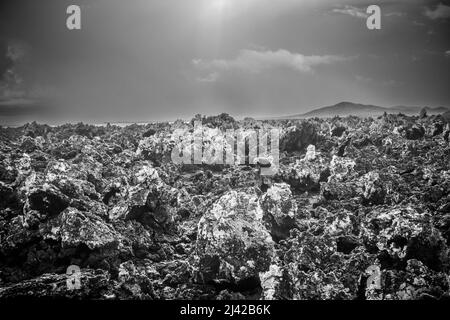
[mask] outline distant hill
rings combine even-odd
[[[313,117],[324,118],[337,116],[344,117],[354,115],[352,116],[365,117],[375,117],[381,115],[385,112],[389,114],[395,114],[402,113],[408,115],[418,115],[423,107],[400,106],[396,106],[389,108],[372,105],[367,105],[348,102],[341,102],[335,105],[319,108],[306,113],[282,117],[278,117],[277,119],[290,119],[313,118]],[[426,107],[427,113],[428,115],[441,114],[450,111],[450,107],[438,107],[434,108]]]

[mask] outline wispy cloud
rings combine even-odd
[[[336,8],[332,10],[332,12],[337,13],[344,14],[359,18],[366,18],[369,16],[368,15],[365,11],[365,10],[352,6],[348,5],[346,5],[342,8]]]
[[[373,79],[372,78],[359,75],[355,75],[354,77],[356,81],[360,82],[361,83],[369,83],[373,81]]]
[[[234,58],[226,60],[227,59],[203,60],[199,59],[193,60],[194,66],[198,69],[209,73],[206,77],[199,78],[200,81],[207,82],[213,82],[217,80],[220,72],[231,71],[239,71],[248,73],[257,74],[270,69],[277,68],[288,68],[298,72],[307,73],[313,72],[315,67],[322,65],[349,60],[352,58],[334,55],[312,55],[308,56],[297,53],[292,53],[286,50],[281,49],[276,51],[250,50],[246,49],[240,51],[238,55]]]
[[[382,81],[381,84],[382,86],[389,87],[395,87],[402,86],[404,83],[401,81],[399,81],[391,79],[391,80]]]
[[[14,63],[13,59],[10,55],[8,46],[6,42],[0,41],[0,81],[3,81],[6,76],[6,73],[13,67]]]
[[[218,80],[219,76],[220,75],[216,72],[212,72],[203,77],[199,77],[197,80],[200,82],[210,83],[215,82]]]
[[[50,105],[42,104],[32,100],[21,98],[14,98],[12,99],[0,99],[0,118],[6,117],[29,116],[33,116],[47,114],[54,114],[57,110]]]
[[[450,18],[450,6],[440,3],[436,6],[436,8],[435,9],[425,8],[424,13],[427,17],[434,20],[439,19],[443,19]]]
[[[358,75],[353,76],[358,83],[368,85],[374,86],[391,87],[395,87],[402,86],[404,83],[402,81],[398,81],[393,79],[382,80],[384,81],[377,80],[370,77],[369,77]]]
[[[421,27],[425,27],[426,25],[425,23],[415,20],[411,23],[415,26]]]
[[[390,17],[402,17],[407,15],[406,13],[402,12],[389,12],[387,13],[383,16]]]
[[[450,58],[450,50],[448,50],[445,52],[445,56]]]

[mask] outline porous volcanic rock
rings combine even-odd
[[[96,299],[447,299],[450,295],[448,276],[450,268],[450,127],[447,114],[424,117],[388,114],[377,118],[337,117],[329,119],[277,120],[234,119],[227,114],[208,117],[198,115],[190,122],[157,123],[97,126],[79,123],[51,126],[32,123],[13,128],[0,127],[0,298],[37,297]],[[272,176],[261,176],[261,169],[270,155],[260,155],[255,162],[238,163],[259,149],[254,146],[239,154],[235,151],[229,154],[236,163],[214,164],[208,153],[222,146],[220,136],[223,130],[266,130],[280,128],[279,172]],[[204,137],[195,150],[206,150],[206,156],[198,163],[172,161],[173,151],[180,139],[190,143],[196,133]],[[79,266],[81,273],[81,288],[73,291],[67,285],[69,266]],[[201,132],[194,133],[196,121],[202,121]]]
[[[197,251],[199,258],[199,275],[202,281],[206,282],[214,280],[225,280],[231,282],[239,282],[254,278],[259,278],[259,273],[268,271],[275,256],[274,243],[263,223],[263,213],[256,190],[250,189],[241,191],[231,191],[222,196],[201,219],[198,226]]]
[[[276,241],[290,237],[289,236],[289,231],[295,227],[295,218],[297,211],[297,204],[293,198],[289,185],[284,183],[272,185],[263,196],[261,200],[261,205],[264,212],[263,219],[268,227],[273,239]]]

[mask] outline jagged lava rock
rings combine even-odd
[[[231,191],[222,196],[201,219],[198,226],[197,245],[197,252],[199,260],[199,276],[205,282],[216,280],[225,280],[231,282],[237,282],[252,278],[259,278],[259,273],[268,271],[275,256],[274,243],[263,223],[263,211],[259,202],[257,191],[253,189],[238,191]]]
[[[277,241],[281,239],[285,239],[289,237],[289,231],[295,227],[295,216],[297,212],[297,204],[292,197],[292,193],[288,184],[280,183],[271,186],[263,196],[261,200],[261,205],[264,212],[263,220],[264,220],[274,240]]]

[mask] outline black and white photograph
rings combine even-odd
[[[168,308],[180,319],[250,316],[264,318],[274,316],[276,301],[289,301],[291,307],[302,301],[393,301],[406,300],[449,301],[450,293],[450,0],[435,0],[2,0],[0,4],[0,303],[19,299],[71,301],[145,301],[179,301]]]

